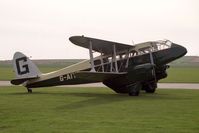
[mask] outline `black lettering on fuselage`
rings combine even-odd
[[[59,76],[59,80],[62,82],[67,80],[71,80],[76,78],[76,77],[74,73],[70,73],[68,74]]]
[[[27,57],[22,57],[17,59],[16,60],[16,65],[18,74],[21,75],[28,73],[29,73],[29,69],[28,64],[24,64],[26,61],[27,63]]]

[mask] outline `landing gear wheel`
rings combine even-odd
[[[154,93],[155,92],[157,87],[157,83],[152,83],[148,85],[147,85],[145,89],[145,92],[148,93]]]
[[[142,87],[141,83],[137,83],[135,86],[131,86],[129,94],[129,96],[138,96]]]
[[[129,96],[138,96],[140,91],[131,91],[130,93],[129,91]]]
[[[32,93],[32,89],[28,88],[27,87],[28,93]]]

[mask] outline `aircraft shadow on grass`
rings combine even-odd
[[[75,109],[84,108],[92,106],[97,106],[104,105],[112,103],[119,103],[117,104],[127,101],[144,101],[152,101],[163,100],[167,100],[171,101],[178,100],[190,99],[191,98],[181,97],[176,97],[175,95],[165,94],[156,94],[158,93],[150,94],[141,94],[140,97],[126,97],[126,95],[124,94],[119,94],[121,95],[115,94],[102,94],[92,93],[88,93],[84,92],[86,93],[70,93],[67,95],[71,95],[79,97],[87,97],[88,99],[76,102],[73,102],[64,106],[60,107],[60,109]]]
[[[109,94],[103,94],[99,93],[101,94],[93,93],[88,93],[84,92],[86,93],[70,93],[68,94],[76,97],[83,97],[88,98],[77,102],[73,102],[64,106],[60,107],[60,109],[73,109],[84,108],[94,106],[92,107],[97,106],[104,105],[112,103],[115,103],[128,100],[130,99],[126,98],[126,95]]]
[[[165,93],[165,92],[161,94],[153,93],[155,94],[149,94],[141,93],[140,97],[126,97],[126,95],[124,94],[112,94],[105,92],[107,93],[93,92],[53,92],[37,92],[35,91],[34,93],[30,94],[28,94],[25,92],[9,93],[9,95],[28,95],[32,96],[37,95],[44,95],[53,96],[57,95],[66,97],[69,96],[80,97],[84,97],[88,99],[83,99],[79,101],[74,102],[73,100],[70,104],[67,100],[66,103],[67,104],[60,107],[55,108],[57,109],[66,110],[71,110],[75,109],[84,108],[92,106],[97,106],[104,105],[112,103],[122,102],[131,100],[138,101],[144,101],[151,100],[149,101],[164,100],[179,100],[188,99],[185,97],[177,97],[171,93]]]

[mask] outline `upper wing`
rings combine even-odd
[[[80,71],[76,73],[75,74],[76,77],[92,81],[101,82],[105,80],[111,79],[112,78],[116,78],[126,74],[126,72],[121,73],[107,72],[92,72],[84,71]]]
[[[102,53],[106,54],[110,54],[113,53],[113,45],[115,45],[116,49],[116,51],[122,51],[127,50],[133,47],[135,47],[130,45],[114,42],[98,39],[92,38],[81,36],[73,36],[69,38],[70,41],[76,45],[86,48],[89,48],[90,44],[90,40],[92,43],[92,50]]]

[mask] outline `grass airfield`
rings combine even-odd
[[[33,94],[28,94],[25,88],[19,86],[11,87],[0,87],[0,132],[3,133],[27,133],[60,133],[67,132],[71,133],[76,132],[84,133],[91,132],[102,133],[106,132],[121,133],[129,132],[140,133],[144,132],[151,133],[158,132],[165,133],[169,132],[178,133],[198,133],[199,131],[199,90],[180,90],[158,89],[155,94],[147,94],[143,92],[139,97],[130,97],[127,95],[122,95],[114,93],[113,91],[107,88],[61,88],[57,87],[33,89]]]

